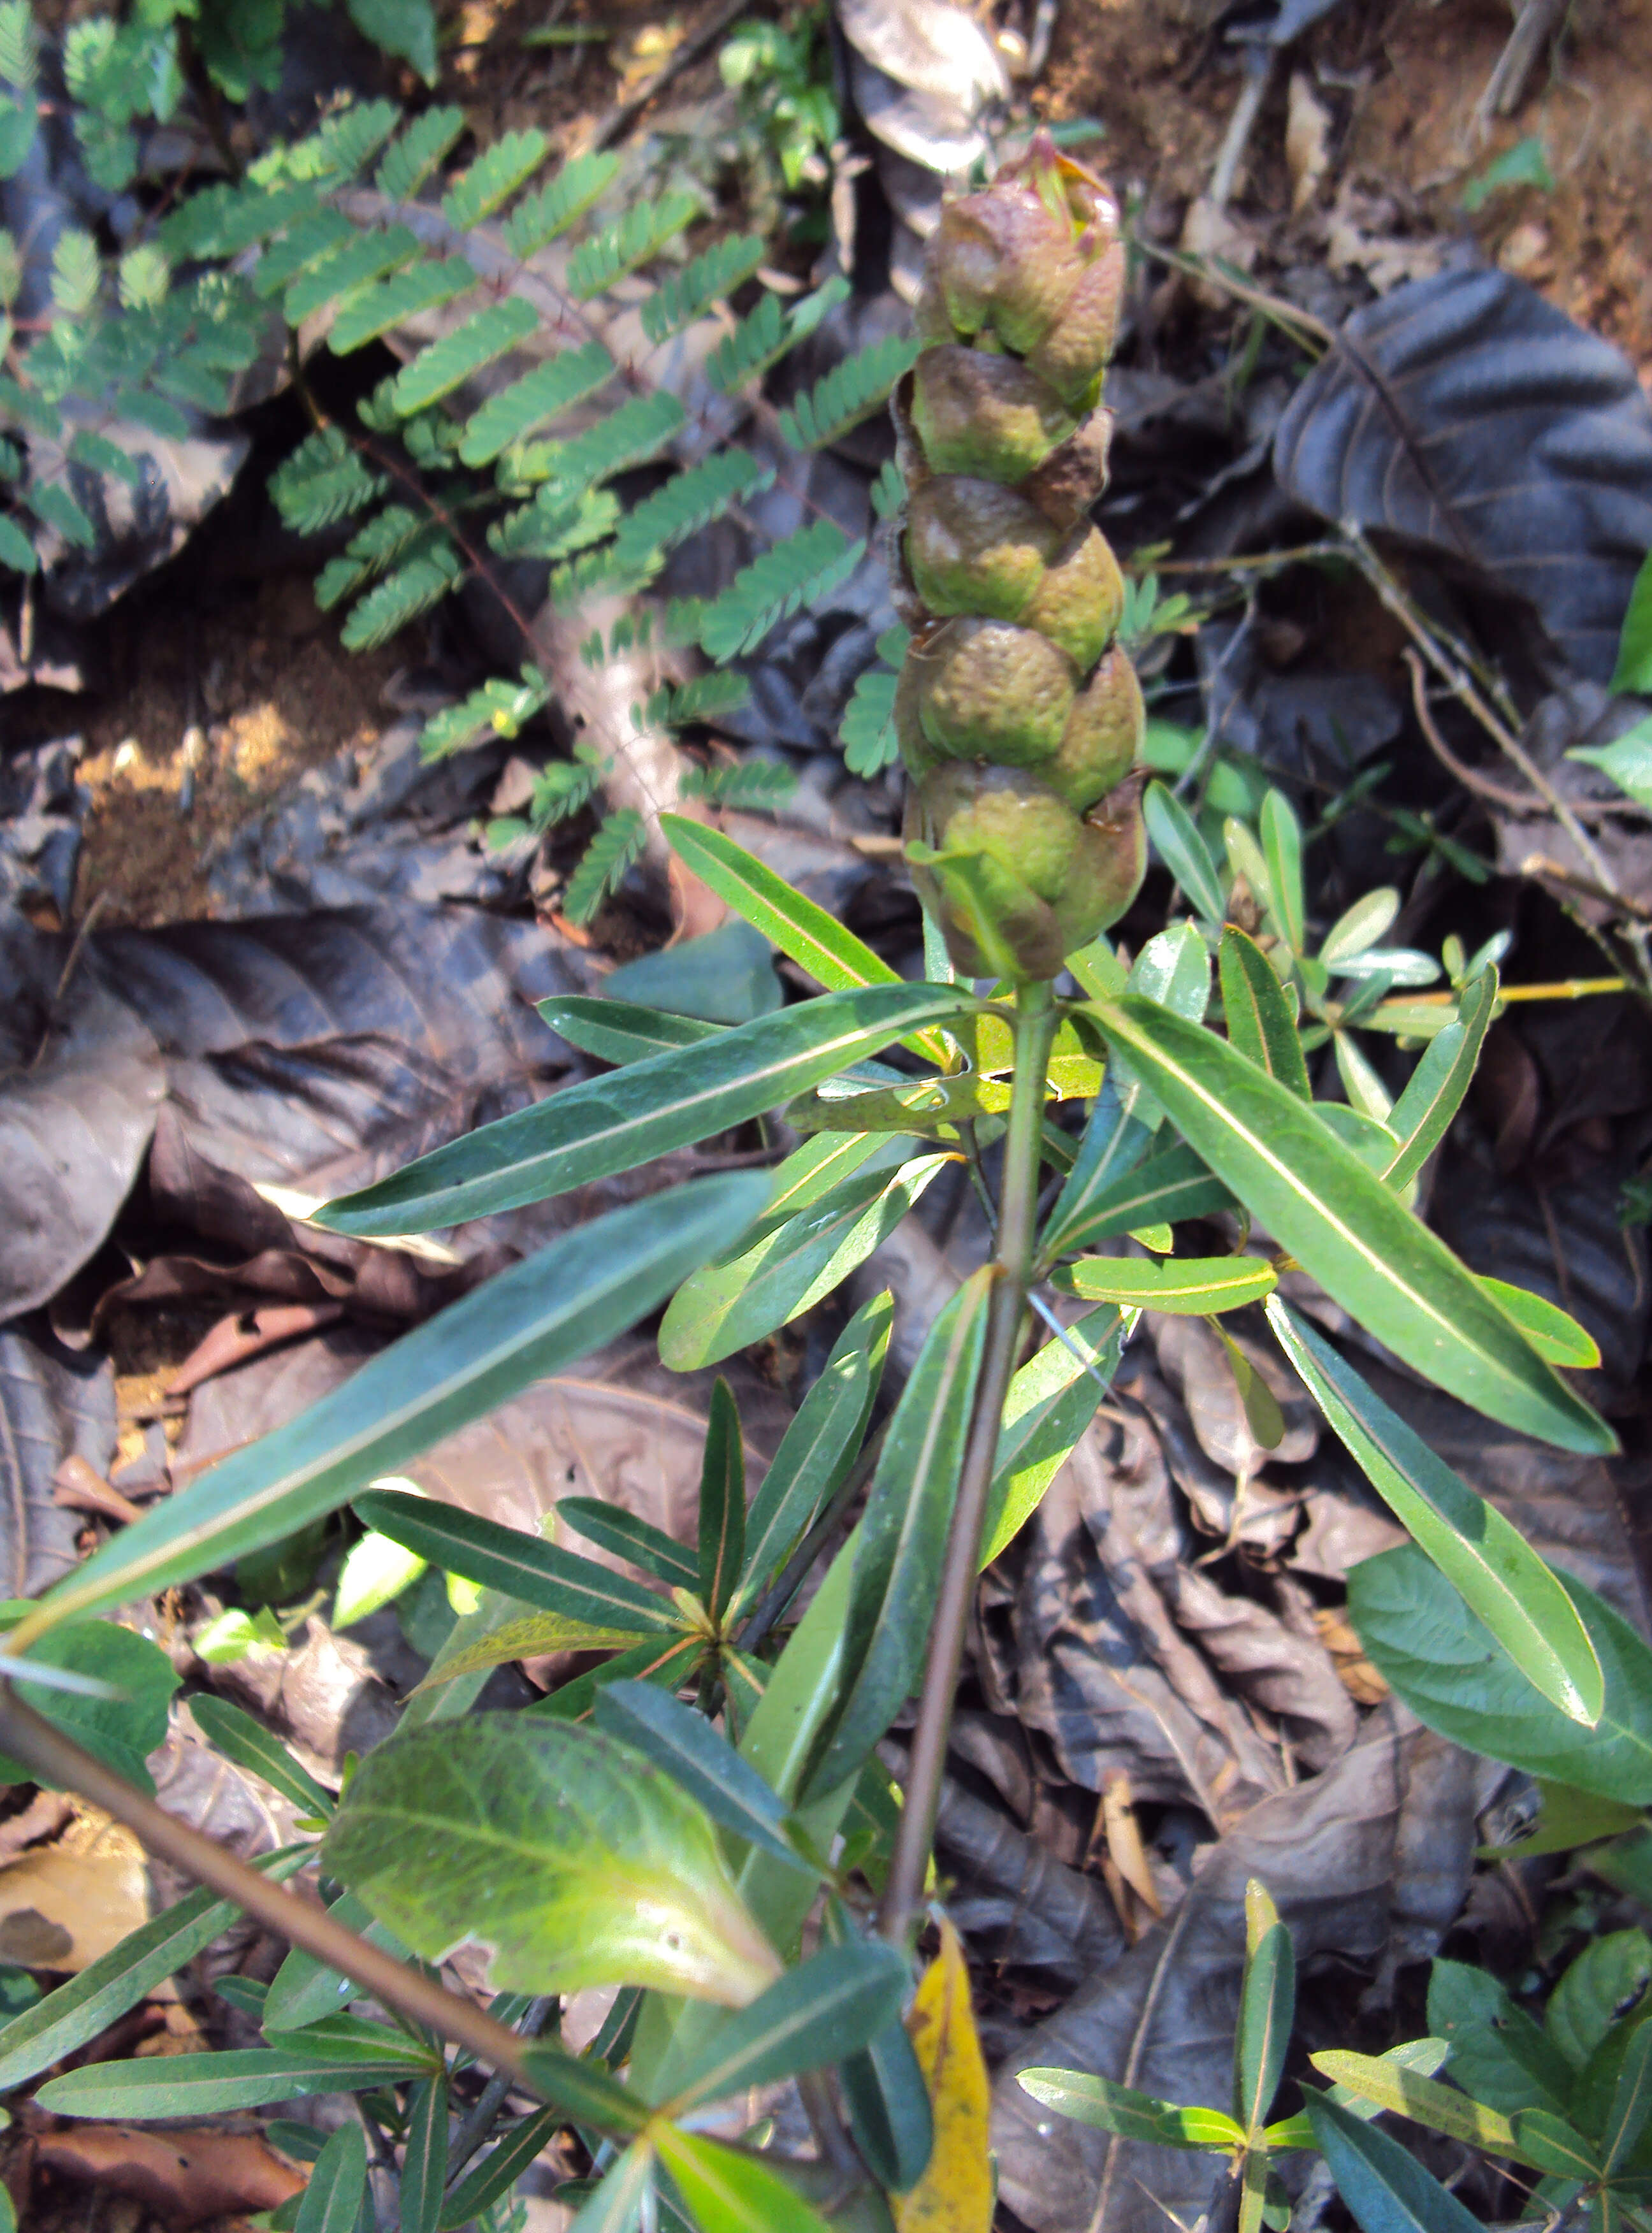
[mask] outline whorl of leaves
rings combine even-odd
[[[778,622],[806,603],[820,602],[853,571],[866,550],[864,539],[852,541],[835,522],[823,518],[810,524],[744,569],[699,616],[699,641],[709,657],[720,661],[754,649]]]
[[[543,133],[531,129],[504,133],[457,180],[441,201],[442,214],[457,231],[465,231],[497,211],[515,195],[544,161],[550,150]]]
[[[347,355],[413,318],[457,298],[477,283],[477,275],[464,257],[455,257],[439,262],[427,262],[398,271],[393,277],[362,290],[340,307],[328,337],[334,354]]]
[[[453,331],[429,347],[406,366],[397,377],[393,392],[394,408],[407,417],[441,399],[488,364],[507,354],[536,330],[539,321],[532,305],[518,296],[508,296],[480,309]]]
[[[780,430],[788,445],[798,449],[821,448],[835,441],[883,406],[897,382],[916,361],[920,345],[914,337],[889,335],[842,361],[780,414]]]
[[[601,387],[615,372],[614,360],[602,343],[593,341],[547,361],[486,401],[467,425],[459,451],[461,460],[472,467],[489,464],[506,449],[551,421],[565,409]]]
[[[559,236],[601,196],[619,170],[619,157],[609,151],[587,153],[567,162],[556,178],[518,205],[504,226],[504,237],[511,252],[524,261]]]
[[[586,300],[603,290],[621,277],[651,259],[699,213],[701,204],[695,194],[680,191],[663,195],[658,201],[636,203],[623,217],[576,250],[569,259],[566,285],[576,300]]]
[[[426,111],[403,131],[383,156],[375,176],[375,187],[391,202],[410,199],[442,161],[465,128],[464,112],[456,107],[440,107]]]
[[[563,913],[577,927],[591,921],[606,897],[642,854],[646,843],[646,826],[640,811],[624,807],[609,815],[599,829],[565,889]]]
[[[330,425],[311,434],[271,475],[269,491],[287,528],[301,534],[312,534],[359,511],[384,492],[384,477],[370,470],[338,427]]]
[[[642,308],[641,320],[648,340],[658,346],[683,329],[755,272],[764,260],[764,241],[757,235],[733,235],[718,242],[661,284]]]

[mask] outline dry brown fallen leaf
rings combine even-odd
[[[192,2226],[213,2217],[271,2210],[304,2187],[304,2177],[273,2152],[260,2137],[209,2131],[152,2132],[115,2125],[82,2124],[43,2135],[39,2139],[36,2166],[134,2199],[173,2228]]]
[[[149,1919],[149,1888],[142,1850],[132,1834],[81,1801],[73,1800],[71,1819],[55,1844],[30,1849],[0,1869],[0,1961],[70,1972],[81,1971]]]

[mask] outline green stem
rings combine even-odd
[[[1039,981],[1021,986],[1017,1007],[1012,1100],[1005,1144],[991,1299],[980,1371],[934,1618],[896,1842],[880,1911],[880,1929],[889,1942],[905,1946],[920,1909],[953,1710],[976,1581],[986,1500],[995,1467],[1004,1406],[1015,1364],[1032,1263],[1047,1064],[1057,1020],[1052,987]]]
[[[270,1881],[211,1839],[171,1816],[20,1699],[10,1683],[0,1682],[0,1750],[24,1763],[42,1782],[74,1790],[133,1833],[148,1852],[169,1862],[240,1908],[267,1929],[354,1982],[386,2006],[472,2051],[478,2059],[524,2081],[524,2042],[485,2012],[342,1927],[325,1912]]]

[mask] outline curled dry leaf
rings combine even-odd
[[[124,2126],[75,2124],[38,2138],[37,2167],[139,2203],[172,2226],[188,2227],[213,2217],[265,2211],[277,2207],[303,2189],[305,2179],[257,2136],[216,2131],[151,2132]]]
[[[114,1380],[107,1360],[68,1350],[37,1320],[0,1326],[0,1574],[8,1597],[36,1593],[74,1565],[77,1523],[68,1508],[56,1501],[53,1489],[59,1466],[70,1457],[83,1460],[95,1478],[106,1475],[116,1448]]]

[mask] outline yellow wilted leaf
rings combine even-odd
[[[907,2027],[931,2100],[934,2132],[933,2150],[927,2170],[914,2189],[893,2202],[898,2233],[989,2233],[993,2208],[993,2185],[988,2149],[989,2083],[972,2014],[968,1974],[958,1935],[944,1922],[941,1950],[919,1983]]]

